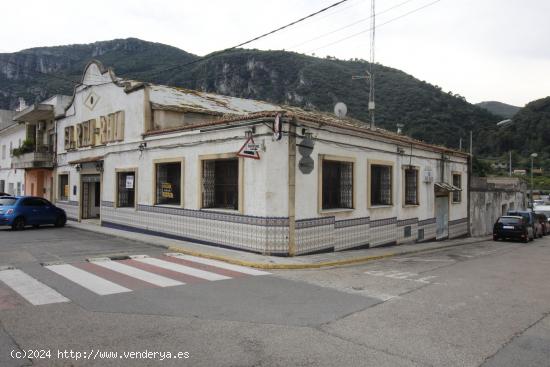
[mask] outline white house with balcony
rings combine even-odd
[[[24,170],[14,169],[12,163],[14,158],[13,153],[14,149],[20,148],[25,138],[25,128],[17,124],[13,119],[16,112],[8,110],[0,110],[0,193],[6,193],[12,195],[19,195],[24,194],[24,186],[25,174]]]
[[[55,180],[55,197],[58,205],[65,208],[70,219],[98,221],[103,226],[261,253],[286,256],[291,255],[457,237],[468,234],[468,154],[447,148],[432,145],[380,129],[371,129],[363,122],[319,112],[306,111],[293,107],[121,79],[96,60],[86,66],[82,80],[64,114],[56,121],[57,149]]]

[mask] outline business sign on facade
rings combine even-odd
[[[162,191],[162,197],[167,198],[174,198],[173,190],[172,188],[172,184],[170,183],[162,183],[161,187]]]
[[[126,186],[125,184],[126,189],[133,189],[134,187],[134,176],[132,175],[127,175],[126,178]]]

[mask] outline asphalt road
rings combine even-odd
[[[355,266],[315,270],[273,271],[268,274],[190,259],[167,256],[161,248],[70,228],[58,229],[30,229],[23,232],[0,231],[0,303],[0,366],[361,366],[550,366],[550,237],[527,244],[507,242],[485,242],[410,256],[402,256]],[[40,352],[31,359],[10,357],[28,350]],[[115,257],[111,260],[87,263],[86,258]],[[145,255],[127,259],[126,255]]]

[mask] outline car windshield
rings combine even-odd
[[[16,198],[11,198],[7,197],[9,198],[0,198],[0,206],[10,206],[14,205],[17,200]]]
[[[516,225],[521,224],[521,220],[520,218],[506,217],[501,217],[500,219],[499,217],[498,223]]]

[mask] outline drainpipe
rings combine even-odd
[[[288,249],[289,256],[295,256],[296,250],[296,225],[295,210],[296,176],[296,122],[294,118],[289,122],[288,145],[288,214],[289,226]]]
[[[467,200],[467,232],[469,237],[471,237],[471,194],[472,172],[472,155],[470,154],[467,161],[468,165],[467,172],[468,176],[467,185],[467,192],[468,194],[466,198]]]

